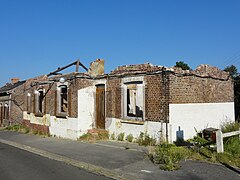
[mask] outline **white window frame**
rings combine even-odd
[[[4,105],[4,110],[3,119],[9,119],[9,106],[6,102]],[[7,108],[7,112],[6,110]]]
[[[31,94],[29,92],[27,95],[27,113],[31,113]]]
[[[44,102],[45,96],[44,98],[45,90],[46,89],[38,89],[40,90],[35,90],[34,94],[35,102],[35,112],[34,110],[35,114],[36,115],[42,116],[44,113]],[[42,111],[40,111],[40,106],[39,108],[40,101],[39,103],[40,92],[44,93],[43,94],[43,98],[41,103],[42,109]]]
[[[68,83],[66,82],[62,83],[58,83],[57,86],[57,114],[55,115],[59,116],[64,117],[68,116],[68,105],[69,107],[68,101],[69,103],[68,97],[69,99],[68,95],[68,91],[69,91],[68,87]],[[66,88],[67,90],[66,95],[67,93],[67,105],[66,110],[67,108],[66,112],[61,110],[62,108],[62,101],[61,97],[62,99],[61,94],[62,88]]]
[[[121,94],[122,98],[122,108],[121,106],[122,112],[122,118],[128,120],[144,121],[145,119],[145,84],[143,75],[138,77],[133,77],[123,78],[122,81],[122,88],[121,86],[122,92]],[[142,104],[140,108],[140,109],[142,112],[142,116],[140,117],[128,116],[127,107],[129,106],[127,103],[127,96],[128,86],[133,86],[136,85],[136,98],[140,99],[137,97],[142,96],[139,98],[142,98]],[[136,113],[136,110],[134,106],[135,111]],[[141,92],[142,94],[142,95],[140,94]],[[136,100],[137,102],[137,99]]]

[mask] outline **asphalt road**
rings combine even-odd
[[[62,180],[60,179],[67,180],[81,179],[86,180],[106,180],[110,178],[99,175],[91,173],[81,169],[65,164],[65,163],[52,160],[21,150],[5,144],[0,143],[0,179],[9,180],[25,180],[29,179],[33,180],[37,179],[38,180],[44,179],[42,180]]]

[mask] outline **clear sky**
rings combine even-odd
[[[129,64],[136,64],[148,62],[158,65],[173,66],[176,61],[184,61],[189,64],[191,68],[195,69],[198,64],[209,64],[223,68],[228,65],[234,64],[240,69],[240,0],[134,0],[13,0],[0,0],[0,86],[4,85],[12,77],[18,77],[24,79],[48,73],[59,67],[69,64],[79,58],[88,68],[89,63],[97,58],[103,58],[105,61],[105,69],[107,73],[120,65]]]

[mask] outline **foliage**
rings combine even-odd
[[[240,110],[239,112],[240,106],[240,76],[236,67],[237,66],[231,65],[232,66],[228,66],[223,70],[229,72],[230,76],[233,78],[234,84],[234,94],[235,110],[235,115],[236,119],[240,122]]]
[[[235,65],[230,65],[232,66],[227,66],[224,70],[224,71],[229,72],[230,76],[234,78],[235,77],[237,76],[237,71],[238,71]]]
[[[171,170],[169,171],[175,170],[180,168],[180,166],[178,164],[180,161],[188,157],[190,153],[191,152],[187,149],[183,147],[177,147],[176,145],[164,143],[158,146],[157,146],[155,154],[153,157],[153,161],[157,164],[159,164],[160,169],[165,170]]]
[[[156,139],[155,138],[151,138],[147,133],[146,131],[146,133],[140,132],[140,134],[137,140],[137,143],[141,146],[149,146],[147,145],[152,146],[156,145]]]
[[[113,141],[114,140],[116,139],[115,134],[116,133],[112,133],[110,137]]]
[[[177,63],[176,61],[175,67],[179,67],[183,69],[184,70],[190,70],[191,69],[190,66],[183,61],[178,61]]]
[[[134,137],[132,136],[134,135],[130,134],[126,136],[126,140],[129,142],[132,142]]]
[[[240,123],[228,121],[221,124],[221,131],[224,133],[229,132],[236,131],[240,129]]]
[[[107,132],[99,132],[98,135],[101,141],[102,140],[109,139],[109,133]]]
[[[121,132],[123,133],[120,133],[117,137],[117,138],[119,141],[123,141],[124,139],[125,133]]]

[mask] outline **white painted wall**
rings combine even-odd
[[[49,131],[50,129],[50,134],[54,136],[54,135],[58,137],[71,139],[76,140],[82,135],[87,132],[88,129],[92,129],[93,126],[95,121],[94,119],[95,115],[94,113],[95,107],[94,105],[95,99],[96,86],[92,86],[82,89],[78,90],[78,118],[72,118],[66,117],[68,118],[56,118],[55,116],[51,116],[50,120],[50,124]]]
[[[79,132],[77,124],[78,124],[78,119],[76,118],[58,118],[54,116],[51,116],[50,119],[50,124],[49,129],[50,135],[59,137],[64,138],[76,140],[79,136]]]
[[[23,114],[23,119],[31,121],[29,122],[33,124],[44,125],[49,126],[50,124],[50,115],[48,114],[46,114],[41,117],[35,116],[35,114],[33,113],[28,114],[27,111],[24,111]]]
[[[95,100],[96,88],[95,86],[91,86],[86,88],[78,90],[78,128],[80,131],[81,136],[82,134],[87,133],[87,130],[92,128],[95,127]]]
[[[219,128],[222,122],[230,121],[234,121],[235,120],[234,113],[234,104],[235,103],[232,102],[228,103],[206,103],[184,104],[170,104],[169,109],[169,121],[172,127],[172,136],[174,142],[176,139],[176,130],[177,132],[179,127],[184,133],[184,139],[188,139],[193,137],[196,133],[194,129],[195,128],[199,131],[209,127],[218,128]]]
[[[126,123],[126,121],[123,122],[122,119],[112,118],[106,118],[106,124],[105,122],[106,130],[108,130],[110,135],[114,133],[116,138],[120,133],[125,133],[125,137],[130,134],[132,134],[134,138],[138,138],[141,132],[147,133],[148,134],[153,138],[155,138],[158,142],[162,136],[162,138],[165,138],[166,131],[165,130],[166,124],[164,123],[157,122],[145,121],[144,124],[138,124]]]

